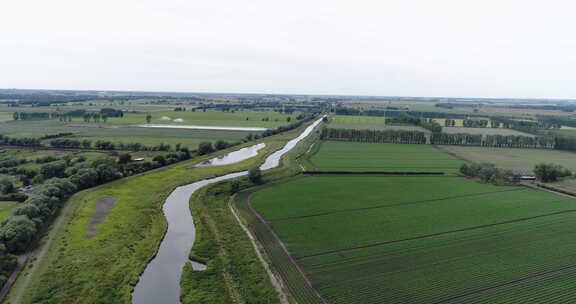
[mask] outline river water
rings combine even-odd
[[[259,150],[265,147],[264,142],[259,144],[255,145],[238,150],[219,157],[214,158],[203,162],[194,166],[194,168],[198,168],[218,166],[222,166],[237,163],[244,160],[251,158],[257,155]]]
[[[176,188],[166,200],[163,209],[168,225],[167,231],[156,256],[147,266],[133,292],[132,299],[132,304],[180,304],[180,279],[184,264],[189,261],[189,254],[195,239],[195,227],[189,207],[189,199],[195,191],[207,185],[214,183],[247,175],[248,171],[243,171],[220,176],[215,178],[202,180],[188,185]],[[297,137],[291,140],[281,149],[268,156],[265,161],[260,167],[261,171],[277,167],[282,156],[295,147],[297,143],[309,135],[322,120],[321,117],[308,127]],[[263,144],[251,146],[248,150],[256,153],[249,153],[245,151],[239,154],[237,153],[247,148],[230,153],[223,157],[219,161],[208,166],[236,163],[255,156]],[[194,270],[205,270],[205,265],[192,261]]]

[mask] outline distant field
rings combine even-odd
[[[380,125],[378,124],[385,125],[385,117],[365,116],[342,115],[335,115],[330,117],[330,124],[359,124]]]
[[[13,113],[11,112],[0,112],[0,122],[8,121],[13,119]]]
[[[449,152],[459,156],[466,160],[478,163],[485,162],[493,163],[501,168],[524,172],[530,172],[536,164],[543,162],[549,162],[561,165],[572,170],[576,170],[576,153],[564,151],[543,149],[525,149],[503,148],[480,147],[460,146],[446,146],[442,145],[437,147],[441,150]]]
[[[488,295],[501,293],[497,286],[549,271],[557,270],[574,263],[576,243],[572,233],[576,228],[576,201],[545,192],[517,187],[502,187],[480,184],[459,177],[402,177],[357,175],[353,176],[324,176],[304,177],[256,192],[252,197],[252,205],[270,224],[319,291],[331,303],[375,303],[442,303],[453,298],[469,294],[461,303],[494,303]],[[517,303],[528,303],[532,293],[520,294],[514,293]],[[495,288],[483,294],[477,291]],[[559,285],[561,277],[552,283]],[[569,283],[573,291],[576,284]]]
[[[0,221],[1,221],[11,215],[12,209],[14,209],[17,205],[19,203],[15,202],[12,202],[0,201]]]
[[[427,133],[431,133],[429,131],[423,128],[416,126],[411,126],[409,125],[403,126],[385,125],[385,117],[361,116],[336,115],[331,117],[329,127],[333,128],[354,129],[388,130],[398,130],[419,131]]]
[[[505,136],[507,135],[526,136],[533,137],[534,135],[526,133],[511,129],[497,128],[475,128],[453,127],[443,127],[442,132],[447,133],[462,133],[471,134],[494,135],[501,135]]]
[[[440,118],[438,118],[432,119],[437,122],[444,128],[445,122],[446,119]],[[463,127],[463,119],[454,119],[455,121],[455,127]]]
[[[151,123],[156,124],[173,124],[213,126],[229,126],[274,128],[288,124],[287,119],[290,118],[291,122],[296,122],[296,118],[299,113],[295,113],[291,115],[282,114],[277,112],[269,111],[249,111],[244,111],[229,112],[215,111],[195,111],[197,112],[187,111],[180,112],[172,111],[165,111],[151,112],[152,118]],[[108,118],[108,124],[142,124],[146,123],[146,117],[147,113],[127,113],[121,118]],[[174,119],[182,119],[182,122],[175,122]],[[262,120],[267,118],[267,121]]]
[[[74,133],[73,138],[95,140],[107,140],[115,142],[130,143],[140,143],[148,145],[156,145],[160,143],[174,144],[180,143],[191,148],[196,148],[198,143],[202,141],[209,141],[224,140],[230,142],[234,142],[239,141],[251,133],[258,134],[259,132],[225,131],[205,130],[169,129],[149,128],[127,127],[109,128],[111,127],[100,127],[93,125],[85,127],[71,126],[67,126],[67,124],[52,120],[47,120],[43,121],[19,121],[2,124],[0,127],[0,134],[10,135],[16,137],[37,137],[49,134],[64,133]]]
[[[570,127],[564,128],[563,126],[563,128],[559,130],[555,130],[551,131],[550,132],[554,134],[568,136],[576,136],[576,128],[568,128]]]
[[[315,147],[316,152],[310,158],[309,164],[315,169],[329,171],[434,171],[453,172],[457,171],[462,162],[447,154],[439,151],[430,145],[374,143],[342,142],[338,141],[324,141],[319,143],[319,147]]]

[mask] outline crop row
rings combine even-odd
[[[237,195],[234,201],[235,206],[238,210],[265,251],[268,258],[269,258],[273,268],[281,277],[291,295],[296,299],[297,303],[302,304],[321,304],[322,300],[317,296],[313,289],[309,286],[297,267],[291,260],[269,229],[254,213],[249,206],[249,199],[250,193],[246,192],[242,192]]]
[[[444,300],[552,270],[572,264],[576,261],[576,241],[573,240],[572,233],[576,228],[576,214],[563,214],[528,221],[501,225],[474,231],[461,232],[425,240],[412,241],[372,249],[367,252],[358,251],[343,257],[340,262],[336,256],[324,257],[302,261],[304,268],[317,283],[318,289],[333,303],[436,303]],[[326,263],[321,262],[325,258]]]

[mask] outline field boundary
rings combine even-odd
[[[272,272],[270,263],[265,259],[258,245],[256,238],[252,233],[246,226],[242,221],[235,209],[233,202],[235,198],[234,195],[230,198],[228,205],[231,212],[234,217],[242,229],[246,234],[250,240],[250,241],[257,256],[268,275],[269,278],[272,284],[278,293],[279,299],[282,304],[289,304],[288,297],[284,289],[285,285],[282,278],[276,275]]]
[[[269,234],[273,236],[274,239],[286,255],[290,261],[295,267],[298,271],[306,283],[321,301],[325,304],[330,304],[319,292],[308,277],[289,251],[284,243],[280,238],[274,231],[267,221],[253,208],[252,203],[252,198],[253,194],[258,191],[254,191],[249,194],[246,199],[246,203],[249,209],[256,217],[267,229]]]

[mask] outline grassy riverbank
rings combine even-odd
[[[205,187],[195,193],[191,200],[191,210],[196,220],[196,241],[190,255],[195,259],[207,263],[208,269],[203,272],[193,271],[189,262],[185,268],[182,276],[181,287],[181,293],[183,304],[201,303],[248,303],[252,304],[267,303],[279,303],[278,295],[270,283],[268,276],[257,257],[248,237],[239,225],[229,209],[231,180]],[[303,140],[291,151],[284,156],[279,167],[265,172],[264,177],[266,184],[285,179],[301,172],[297,161],[306,151],[312,142],[316,141],[319,135],[315,132]],[[246,177],[239,179],[242,188],[253,187]],[[292,300],[288,290],[282,290]],[[272,268],[274,272],[279,273],[276,269]]]
[[[302,127],[295,130],[265,139],[266,146],[258,156],[234,165],[199,169],[188,169],[191,165],[215,156],[213,155],[181,163],[117,181],[78,193],[68,201],[68,212],[63,213],[63,224],[56,228],[54,241],[47,244],[47,256],[40,261],[36,271],[22,275],[6,303],[129,303],[131,291],[138,280],[139,275],[156,252],[167,225],[160,209],[165,198],[175,187],[200,180],[250,168],[263,161],[265,156],[278,149],[288,140],[298,135],[304,129]],[[97,235],[92,238],[86,238],[88,227],[94,213],[96,202],[103,198],[116,198],[116,205],[97,228]],[[28,285],[27,275],[31,275]]]

